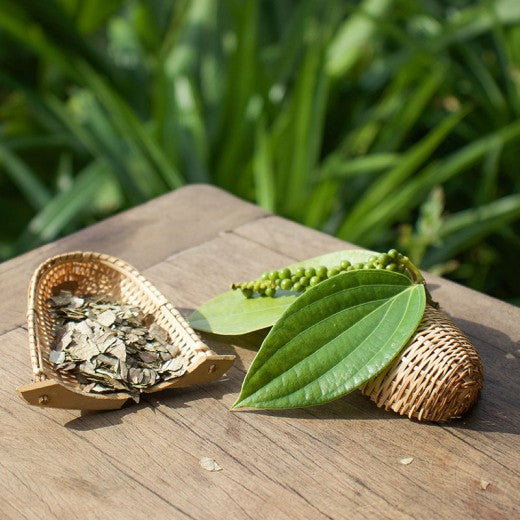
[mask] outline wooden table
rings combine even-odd
[[[78,249],[104,252],[120,257],[135,266],[185,314],[211,297],[226,289],[231,281],[255,276],[260,272],[301,259],[348,247],[346,243],[269,214],[213,187],[201,185],[184,188],[0,265],[0,419],[0,509],[2,518],[158,518],[309,519],[335,518],[520,519],[520,415],[518,381],[520,354],[520,309],[436,277],[429,277],[434,296],[475,343],[485,367],[485,388],[471,415],[446,425],[422,424],[380,410],[358,392],[327,405],[297,411],[229,413],[254,352],[225,342],[208,340],[218,353],[237,353],[237,362],[225,378],[209,385],[148,396],[140,404],[109,412],[91,413],[30,407],[15,394],[16,386],[30,381],[31,373],[25,320],[27,284],[38,263],[55,254]],[[203,456],[215,459],[223,471],[208,472],[198,462]],[[399,463],[405,457],[414,457],[410,465]]]

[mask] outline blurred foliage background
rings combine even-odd
[[[5,259],[189,182],[210,182],[288,218],[375,250],[398,247],[422,267],[514,303],[520,303],[520,237],[520,2],[516,0],[371,0],[357,1],[335,0],[0,0],[0,256]]]

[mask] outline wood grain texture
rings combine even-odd
[[[30,381],[31,369],[24,321],[26,285],[33,269],[42,260],[56,253],[77,248],[99,250],[118,256],[134,265],[187,316],[200,303],[226,289],[231,282],[304,258],[348,247],[344,242],[265,213],[214,188],[197,185],[176,192],[0,266],[0,286],[4,289],[0,342],[0,510],[4,518],[186,518],[387,519],[508,519],[520,517],[520,420],[517,376],[520,357],[520,310],[437,277],[429,277],[435,298],[474,342],[484,362],[485,388],[471,415],[444,426],[416,423],[379,409],[358,392],[321,407],[279,412],[229,412],[255,352],[239,345],[258,346],[259,334],[233,340],[207,335],[203,337],[218,354],[237,353],[238,360],[225,378],[210,384],[144,396],[142,403],[111,412],[87,413],[30,407],[15,394],[16,387]],[[198,464],[201,457],[213,457],[224,470],[210,473]],[[132,223],[148,221],[132,240]],[[415,459],[408,466],[399,463],[405,456]],[[481,481],[490,482],[484,490]]]

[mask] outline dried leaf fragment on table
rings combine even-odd
[[[202,468],[208,471],[220,471],[223,469],[214,459],[207,457],[202,457],[199,461],[200,464]]]
[[[482,490],[486,490],[490,484],[490,482],[484,479],[481,479],[480,482],[480,486]]]

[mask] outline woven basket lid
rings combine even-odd
[[[423,318],[413,337],[398,358],[383,372],[365,384],[361,389],[362,393],[370,397],[378,406],[421,421],[432,421],[439,422],[459,417],[463,414],[476,402],[483,383],[483,374],[482,363],[476,350],[468,339],[452,322],[444,312],[427,305]]]

